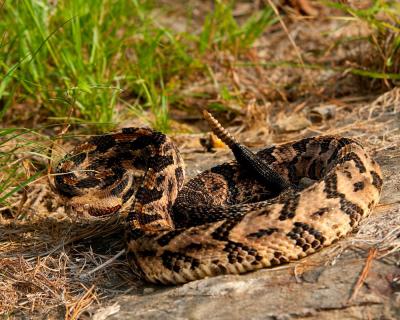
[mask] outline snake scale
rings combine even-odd
[[[236,141],[208,112],[204,113],[214,132],[233,150],[236,160],[218,165],[201,173],[184,184],[184,164],[178,149],[166,135],[146,128],[126,128],[119,132],[95,136],[77,146],[61,160],[55,169],[54,185],[68,208],[81,217],[105,218],[118,213],[126,219],[127,258],[134,272],[143,279],[154,283],[171,284],[181,283],[221,274],[237,274],[278,265],[302,258],[331,244],[355,229],[362,218],[367,217],[379,200],[382,183],[380,168],[358,141],[340,136],[320,136],[269,147],[254,153]]]

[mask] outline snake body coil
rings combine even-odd
[[[56,168],[55,185],[57,191],[74,211],[82,216],[99,218],[118,213],[126,215],[128,259],[135,272],[147,281],[166,284],[181,283],[205,277],[228,273],[235,274],[273,266],[302,258],[331,244],[351,231],[368,215],[379,200],[382,183],[380,168],[357,141],[347,138],[335,136],[324,136],[309,138],[264,149],[254,154],[228,136],[222,127],[217,129],[218,123],[210,116],[208,120],[216,133],[233,149],[237,160],[219,165],[201,173],[184,184],[184,173],[183,162],[178,150],[167,136],[149,129],[141,128],[126,128],[120,132],[94,137],[79,145],[62,160]],[[303,178],[311,179],[312,183],[302,187]]]

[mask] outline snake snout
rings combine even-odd
[[[83,203],[85,204],[75,205],[71,205],[71,211],[73,211],[75,215],[79,216],[80,217],[92,219],[106,219],[118,213],[121,206],[122,205],[118,204],[113,205],[109,204],[105,206],[99,205],[99,203],[92,205],[88,203]]]

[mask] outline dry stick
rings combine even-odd
[[[368,256],[363,269],[353,289],[353,290],[352,294],[348,300],[348,302],[351,302],[357,295],[359,291],[367,277],[373,260],[377,253],[377,249],[374,247],[369,250]]]
[[[89,301],[86,301],[90,294],[91,295],[93,296],[90,298],[94,298],[92,292],[96,285],[92,285],[88,290],[86,287],[83,288],[87,289],[87,290],[84,294],[77,302],[73,304],[72,308],[67,308],[66,312],[71,312],[73,313],[71,315],[67,313],[65,316],[66,319],[74,320],[79,318],[80,313],[84,310],[84,308],[90,305],[91,299],[89,299]]]
[[[289,40],[291,43],[294,49],[303,68],[305,68],[305,65],[301,55],[300,51],[298,47],[295,43],[288,30],[285,24],[282,19],[281,15],[280,15],[278,10],[274,3],[270,0],[266,0],[269,4],[273,10],[279,21],[283,29],[287,35]]]
[[[125,249],[122,250],[118,252],[118,253],[108,260],[90,271],[80,276],[83,277],[87,277],[99,270],[105,267],[113,262],[117,259],[123,254],[125,253]]]

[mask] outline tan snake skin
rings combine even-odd
[[[85,217],[104,218],[117,213],[126,216],[127,257],[135,273],[145,280],[156,283],[175,284],[222,274],[236,274],[278,265],[302,258],[331,244],[357,227],[361,219],[369,215],[374,206],[378,203],[382,184],[380,168],[357,140],[335,136],[323,136],[305,139],[267,148],[256,153],[256,159],[264,166],[269,168],[289,186],[278,192],[273,185],[261,180],[256,172],[245,164],[233,161],[219,165],[203,172],[183,185],[184,179],[183,161],[177,149],[167,136],[146,128],[126,128],[119,132],[94,137],[79,145],[62,160],[56,168],[55,187],[67,205],[80,215]],[[205,115],[217,135],[231,147],[238,144],[216,121],[212,116]]]

